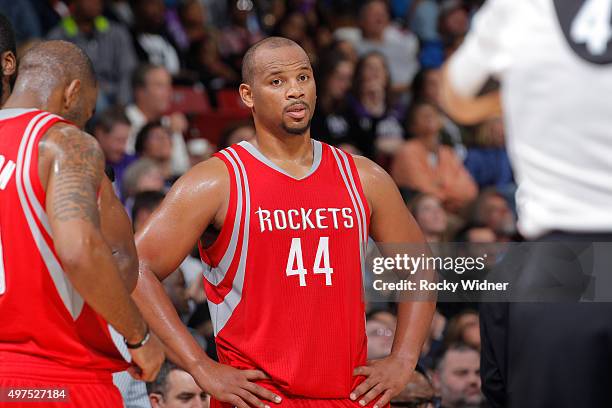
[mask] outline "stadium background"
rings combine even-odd
[[[482,0],[393,0],[389,1],[307,0],[70,0],[0,0],[0,11],[12,20],[18,40],[18,57],[41,39],[65,39],[84,48],[94,63],[99,81],[99,97],[95,116],[87,128],[98,139],[115,174],[115,186],[137,230],[163,198],[164,192],[190,167],[224,147],[255,135],[249,112],[241,103],[237,92],[243,53],[254,43],[272,34],[292,38],[307,51],[315,69],[318,92],[317,108],[312,123],[312,137],[375,160],[392,174],[407,204],[430,242],[460,241],[485,243],[521,240],[516,231],[513,197],[515,186],[504,144],[502,117],[467,128],[451,121],[439,106],[440,66],[455,51],[469,29],[471,19]],[[418,377],[396,401],[421,401],[423,407],[436,394],[445,407],[480,406],[478,305],[440,303],[419,363],[428,378]],[[200,280],[200,268],[196,251],[164,284],[182,318],[210,356],[215,357],[214,339]],[[395,326],[394,305],[377,303],[368,306],[368,358],[381,358],[390,352]]]

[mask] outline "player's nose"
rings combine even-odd
[[[287,98],[290,99],[299,99],[305,96],[304,91],[304,90],[300,83],[296,81],[291,81],[290,86],[287,91]]]

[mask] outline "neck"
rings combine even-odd
[[[7,100],[3,107],[4,109],[11,108],[34,108],[47,111],[53,111],[50,107],[50,98],[45,98],[44,95],[34,92],[28,92],[14,91]]]
[[[438,150],[439,144],[439,139],[437,134],[432,134],[434,135],[424,135],[419,138],[419,139],[423,144],[428,151],[435,152]]]
[[[430,243],[434,243],[442,241],[441,240],[441,236],[440,238],[439,234],[431,233],[425,233],[426,242]]]
[[[75,14],[74,19],[80,31],[84,33],[89,34],[93,32],[94,30],[94,19],[87,18],[80,16],[76,15]]]
[[[153,110],[149,109],[148,110],[146,106],[139,104],[136,105],[143,115],[144,115],[148,122],[159,119],[161,115],[157,115]]]
[[[252,143],[267,157],[272,160],[287,161],[297,163],[312,163],[313,157],[313,150],[310,135],[310,129],[301,135],[288,134],[284,132],[272,132],[262,126],[255,120],[256,135],[255,139]]]
[[[366,33],[364,32],[363,36],[365,40],[367,40],[373,42],[382,42],[383,40],[383,32],[382,32],[378,34],[370,33]]]

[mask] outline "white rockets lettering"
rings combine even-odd
[[[270,210],[259,208],[255,212],[259,221],[260,232],[279,230],[334,229],[338,230],[339,228],[351,229],[355,226],[353,210],[347,207],[341,208],[327,208],[307,209],[303,208],[284,210]]]
[[[5,164],[5,157],[2,155],[0,155],[0,190],[4,190],[12,176],[16,167],[15,163],[10,160]]]

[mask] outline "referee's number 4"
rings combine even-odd
[[[586,0],[576,15],[571,25],[570,31],[570,35],[573,41],[577,43],[584,43],[587,50],[593,55],[598,56],[604,54],[607,49],[607,44],[612,34],[612,29],[610,23],[612,8],[612,0]]]
[[[302,251],[301,238],[293,238],[291,244],[286,269],[286,276],[299,276],[299,286],[306,286],[306,279],[307,271],[304,267],[304,263]],[[332,277],[333,269],[330,264],[329,247],[329,237],[320,237],[313,266],[313,274],[325,274],[325,286],[332,286]]]

